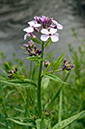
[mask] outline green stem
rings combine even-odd
[[[27,117],[28,111],[29,99],[30,88],[28,86],[27,95],[26,103],[25,110],[25,117]],[[32,60],[30,63],[30,68],[29,79],[31,78],[32,68]],[[24,129],[28,128],[25,126],[24,126]]]
[[[0,81],[0,86],[2,98],[3,104],[4,113],[5,117],[6,127],[6,129],[8,129],[8,125],[7,116],[5,104],[5,100],[3,90],[1,83],[1,79]]]
[[[42,114],[41,103],[41,84],[42,76],[41,78],[42,68],[42,63],[44,62],[40,61],[39,68],[38,82],[37,93],[37,97],[38,107],[38,111],[39,117],[40,119]],[[44,42],[42,42],[42,49],[41,47],[42,51],[41,58],[43,59],[44,46]]]
[[[63,121],[62,120],[62,89],[60,92],[60,97],[59,110],[59,122]]]

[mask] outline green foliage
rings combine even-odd
[[[82,112],[67,119],[62,121],[62,122],[59,123],[55,125],[52,129],[62,129],[71,123],[78,118],[81,114],[85,113],[85,111],[82,111]]]
[[[44,119],[37,119],[36,121],[36,125],[37,129],[47,129],[48,127],[48,120]]]
[[[43,52],[41,55],[37,56],[31,56],[26,58],[26,59],[31,61],[30,66],[30,71],[28,71],[24,63],[19,59],[17,59],[15,54],[13,54],[13,61],[11,62],[3,62],[2,69],[3,67],[2,73],[0,76],[0,91],[1,89],[0,96],[0,128],[4,128],[3,129],[7,128],[12,129],[12,128],[19,129],[25,129],[26,127],[30,129],[64,129],[62,128],[69,129],[84,129],[85,119],[85,98],[84,96],[85,90],[85,47],[84,42],[84,40],[81,45],[83,45],[78,48],[79,52],[78,54],[69,44],[69,49],[71,53],[73,61],[74,61],[75,65],[74,70],[71,76],[70,77],[71,70],[67,71],[69,72],[64,72],[62,69],[62,62],[64,55],[65,51],[60,55],[58,59],[54,60],[52,60],[45,70],[43,67],[43,61],[47,59],[51,58],[52,55],[58,51],[58,50],[48,55],[44,58],[43,57]],[[61,89],[62,91],[62,96],[63,94],[61,105],[62,105],[61,116],[61,120],[62,121],[58,122],[59,112],[59,100]],[[12,73],[13,75],[11,78],[7,77],[9,69],[10,70],[14,70],[12,69],[16,67],[17,67],[17,71]],[[51,39],[49,38],[45,45],[42,42],[42,50],[47,46],[51,44]],[[41,42],[34,38],[30,37],[29,38],[31,39],[35,42],[41,44]],[[74,37],[76,37],[79,42],[77,35],[74,28],[73,30],[72,28]],[[1,53],[1,57],[3,61],[6,60],[5,55]],[[60,71],[63,71],[63,74],[59,74]],[[70,82],[68,83],[67,84],[67,79]]]
[[[63,52],[59,58],[58,56],[58,58],[54,63],[52,69],[54,70],[58,69],[61,63],[61,62],[63,59],[65,52]]]

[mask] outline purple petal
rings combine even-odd
[[[33,18],[37,21],[38,21],[40,17],[36,16]]]
[[[34,31],[33,27],[28,27],[22,30],[25,31],[28,33],[33,32]]]
[[[51,38],[52,42],[56,42],[60,39],[55,35],[51,36]]]
[[[42,29],[41,32],[43,34],[47,34],[48,36],[49,33],[47,29]]]
[[[49,37],[48,35],[41,35],[40,39],[43,41],[47,41]]]

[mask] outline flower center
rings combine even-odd
[[[52,36],[51,32],[50,34],[49,32],[49,36]]]

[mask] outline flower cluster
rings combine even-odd
[[[16,67],[14,68],[12,69],[14,70],[8,70],[8,74],[9,72],[8,77],[10,78],[14,75],[12,74],[17,72],[17,67]]]
[[[48,67],[49,63],[50,65],[49,61],[44,60],[43,65],[45,68]]]
[[[27,44],[24,44],[24,46],[29,53],[29,56],[34,56],[32,55],[36,56],[41,54],[42,52],[42,50],[37,49],[36,45],[34,45],[34,42],[32,40],[28,42],[28,46]]]
[[[50,111],[53,109],[48,109],[50,110],[45,109],[45,113],[47,116],[55,112],[56,111]]]
[[[35,35],[32,34],[33,31],[35,31],[41,34],[40,40],[41,39],[43,41],[47,41],[50,37],[52,41],[53,42],[57,42],[59,39],[59,34],[55,32],[57,32],[57,29],[63,29],[63,26],[56,21],[52,18],[51,17],[49,18],[45,16],[40,17],[36,16],[35,16],[33,21],[28,22],[29,25],[30,26],[22,30],[28,33],[26,35],[25,33],[24,39],[28,38],[27,37],[27,36],[31,36],[35,38]]]
[[[62,70],[68,70],[69,71],[72,67],[73,69],[74,65],[71,65],[69,61],[66,61],[66,59],[64,59],[63,66]]]

